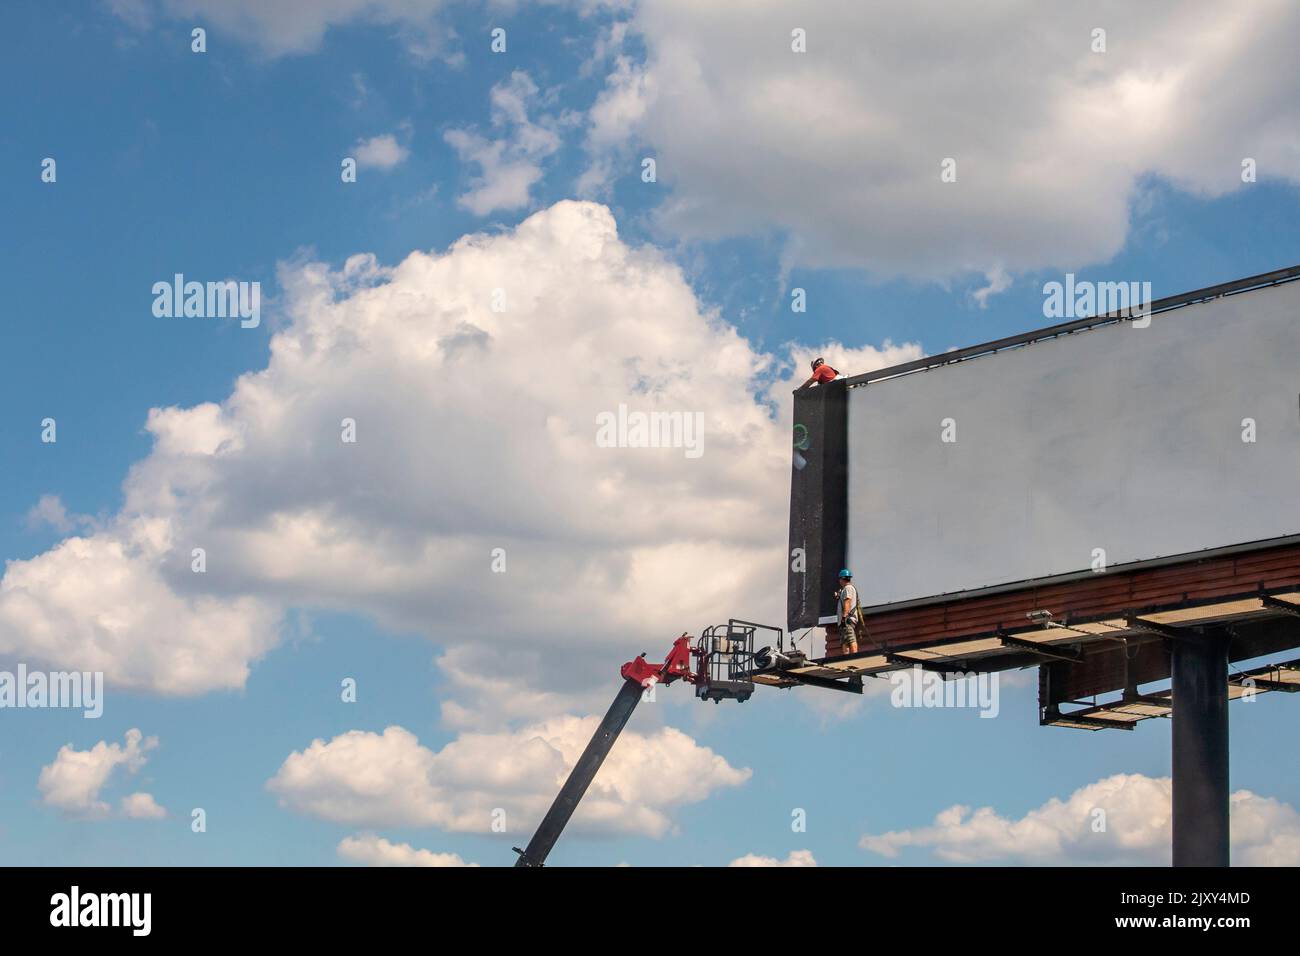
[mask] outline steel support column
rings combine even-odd
[[[1172,824],[1173,866],[1229,866],[1229,733],[1227,675],[1229,638],[1223,630],[1212,629],[1201,632],[1186,632],[1171,640],[1172,666]]]

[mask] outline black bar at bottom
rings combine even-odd
[[[952,935],[951,927],[937,926],[935,899],[959,898],[964,914],[1007,913],[1007,900],[1041,900],[1046,886],[1055,905],[1021,905],[1014,911],[1015,930],[1028,938],[1059,939],[1066,919],[1072,951],[1091,951],[1087,944],[1117,942],[1125,950],[1177,947],[1191,935],[1222,951],[1244,943],[1257,952],[1294,931],[1294,877],[1283,869],[1170,870],[1166,867],[1111,868],[1074,865],[1054,868],[877,866],[894,862],[857,849],[836,861],[865,866],[860,870],[760,867],[713,870],[747,848],[694,839],[691,832],[675,840],[680,868],[612,867],[628,847],[610,856],[611,868],[558,867],[544,877],[549,892],[538,892],[532,880],[524,888],[501,867],[463,868],[244,867],[112,868],[35,867],[0,870],[5,890],[0,896],[6,952],[38,954],[134,946],[138,937],[152,938],[175,953],[203,948],[244,953],[254,938],[309,951],[337,952],[342,944],[375,951],[375,941],[438,932],[451,916],[465,925],[488,927],[501,938],[547,928],[578,926],[585,939],[618,941],[629,932],[629,901],[709,898],[724,878],[734,899],[765,901],[793,892],[815,899],[843,896],[846,878],[889,886],[888,919]],[[58,919],[59,900],[76,886],[80,894],[140,894],[132,912],[148,915],[136,929],[128,916],[107,925],[101,909],[97,928],[80,912],[77,929]],[[798,919],[774,919],[761,927],[765,940],[807,950],[808,926]],[[803,846],[797,835],[779,848]],[[632,848],[631,863],[646,862]]]

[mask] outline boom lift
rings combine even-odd
[[[526,848],[513,848],[518,855],[515,867],[541,867],[640,700],[657,684],[668,684],[680,679],[694,685],[697,698],[719,702],[724,699],[746,701],[753,692],[752,671],[768,666],[774,654],[785,654],[782,629],[731,619],[728,624],[708,627],[692,647],[692,638],[686,633],[677,639],[661,666],[649,663],[644,652],[620,668],[624,682],[606,714]],[[755,653],[753,646],[757,630],[776,631],[778,651],[766,646]]]

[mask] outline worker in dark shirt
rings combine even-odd
[[[800,386],[800,389],[808,388],[818,384],[828,383],[838,376],[838,371],[826,364],[822,358],[818,357],[812,361],[812,374],[808,380]]]

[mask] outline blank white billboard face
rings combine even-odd
[[[1300,287],[1299,281],[1154,314],[1148,327],[1113,324],[849,390],[849,503],[848,558],[864,605],[883,604],[1060,574],[1092,571],[1100,559],[1107,567],[1300,534]]]

